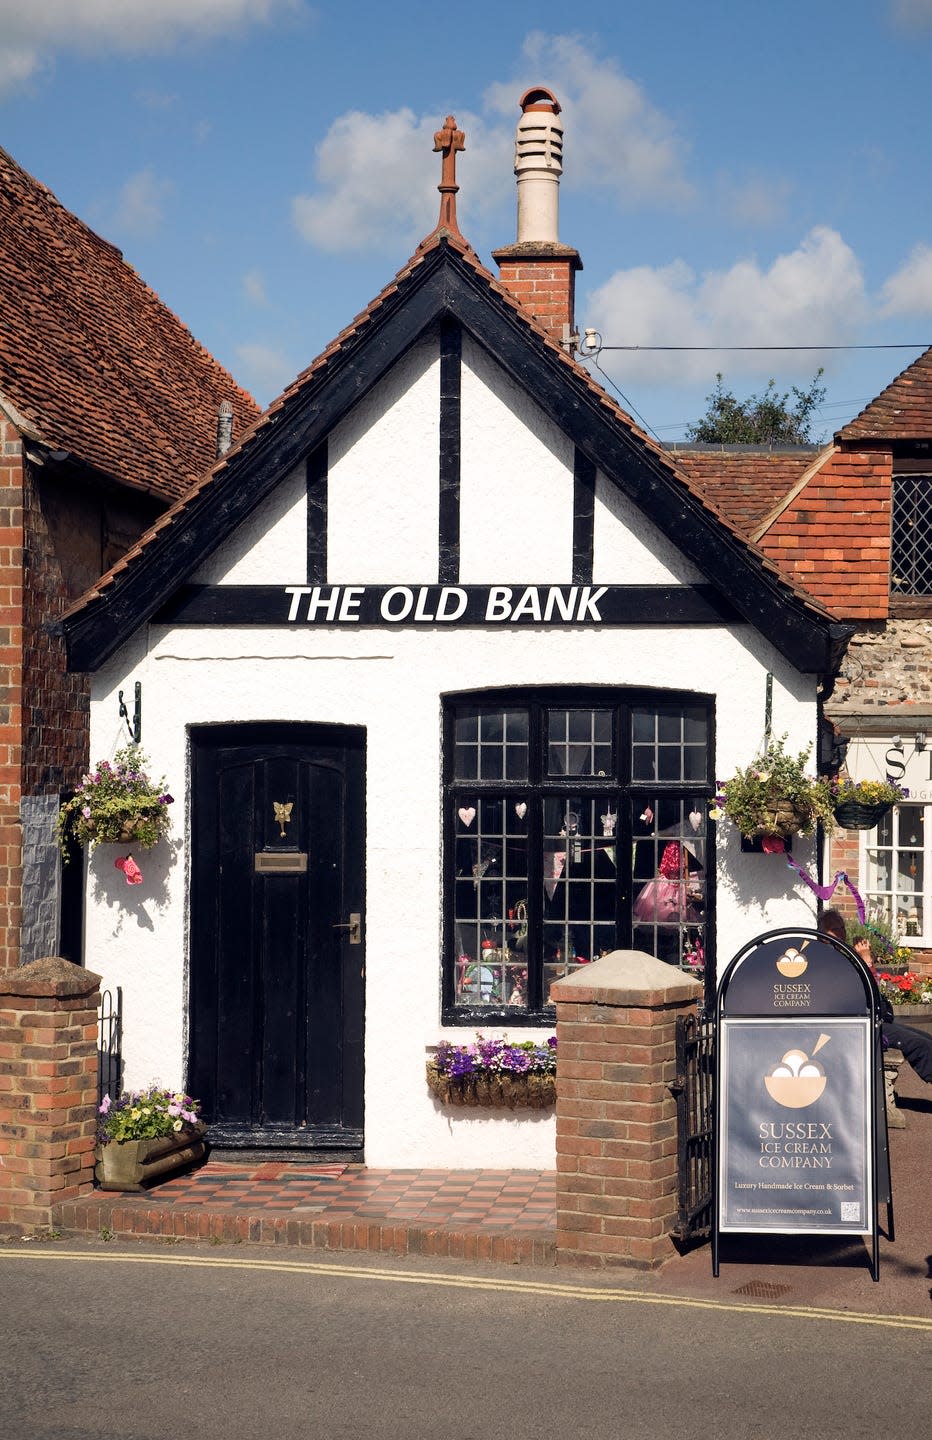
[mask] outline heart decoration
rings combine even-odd
[[[476,811],[474,807],[463,807],[458,810],[458,816],[464,827],[468,828],[472,823],[476,815]]]
[[[702,816],[701,812],[693,810],[689,815],[689,821],[694,831],[698,831],[702,823]]]
[[[525,802],[517,802],[514,808],[517,816],[521,821],[525,818],[527,811],[527,806]]]

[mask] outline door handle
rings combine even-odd
[[[357,912],[350,913],[348,922],[334,924],[332,928],[336,930],[348,932],[348,940],[350,945],[359,945],[361,942],[361,914]]]

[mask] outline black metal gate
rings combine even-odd
[[[678,1016],[676,1023],[676,1079],[673,1087],[677,1108],[678,1200],[677,1222],[672,1232],[675,1239],[685,1242],[707,1237],[711,1233],[713,1195],[714,1044],[715,1020],[704,1015]]]
[[[98,1110],[106,1094],[113,1101],[118,1100],[122,1091],[122,988],[116,987],[115,996],[109,991],[102,992],[98,1016],[98,1073],[97,1100]]]

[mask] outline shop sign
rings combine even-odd
[[[276,586],[184,585],[154,616],[156,623],[203,625],[286,625],[294,628],[393,627],[521,626],[718,625],[735,621],[737,615],[714,587],[703,584],[691,586],[643,586],[579,584],[563,585],[504,583],[481,585],[438,585],[309,584]]]
[[[853,780],[884,779],[898,783],[908,790],[908,800],[916,802],[932,802],[932,747],[917,748],[911,737],[895,745],[891,739],[866,741],[860,740],[849,756],[849,767]]]
[[[870,1070],[870,1019],[832,1019],[814,1023],[724,1019],[721,1038],[723,1088],[720,1193],[720,1227],[721,1231],[862,1233],[871,1227],[870,1111],[867,1080]]]
[[[776,1233],[874,1234],[874,1267],[877,1248],[879,1019],[876,990],[867,967],[850,949],[814,931],[784,930],[757,937],[733,960],[723,976],[718,995],[716,1138],[717,1168],[712,1270],[718,1274],[718,1234],[727,1232]]]

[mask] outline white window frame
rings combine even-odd
[[[868,909],[882,909],[893,921],[904,943],[913,948],[932,948],[932,803],[906,801],[902,806],[895,806],[891,815],[892,845],[880,847],[878,843],[878,827],[861,833],[860,854],[860,871],[862,894]],[[876,886],[876,854],[879,848],[894,857],[904,853],[916,853],[922,856],[923,889],[907,893],[904,887],[882,890]],[[921,846],[911,846],[904,852],[900,845],[901,809],[921,809],[924,813]],[[909,933],[908,924],[900,918],[894,897],[910,893],[920,894],[921,898],[921,914],[926,928],[915,934]],[[900,873],[899,864],[890,866],[892,876]]]

